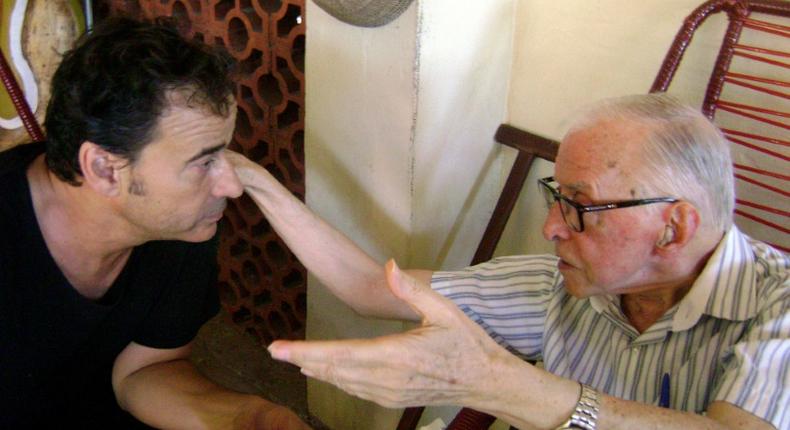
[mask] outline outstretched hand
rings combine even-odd
[[[497,389],[496,372],[490,372],[491,366],[510,355],[450,301],[402,271],[390,260],[386,266],[386,275],[389,286],[394,295],[408,304],[421,316],[422,323],[419,328],[402,333],[370,339],[331,341],[276,341],[269,346],[269,351],[275,359],[287,361],[299,366],[304,374],[330,383],[353,395],[393,408],[423,405],[469,405]]]

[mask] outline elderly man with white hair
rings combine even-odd
[[[700,113],[665,95],[638,95],[601,102],[575,121],[559,147],[553,176],[539,181],[550,207],[542,233],[555,244],[556,255],[509,256],[457,271],[400,271],[392,261],[384,268],[296,200],[260,167],[239,156],[232,157],[241,180],[277,232],[320,281],[362,315],[423,321],[418,329],[375,339],[307,342],[277,341],[269,347],[273,357],[299,365],[305,374],[334,384],[350,393],[389,407],[454,404],[468,406],[494,415],[520,428],[595,429],[696,428],[790,429],[790,259],[778,251],[741,233],[733,223],[734,185],[728,144],[716,127]],[[542,360],[543,369],[528,363]]]

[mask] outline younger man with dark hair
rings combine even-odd
[[[160,428],[213,428],[302,429],[307,427],[290,411],[256,396],[231,392],[204,379],[188,361],[191,343],[201,325],[217,312],[215,226],[222,216],[228,197],[238,197],[243,189],[223,151],[232,139],[236,109],[228,59],[184,38],[164,23],[145,24],[123,19],[104,22],[66,54],[53,79],[52,97],[47,114],[48,142],[23,145],[0,155],[0,269],[0,362],[0,428],[44,428],[65,423],[82,428],[133,428],[148,425]]]

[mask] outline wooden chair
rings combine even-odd
[[[790,27],[778,23],[752,18],[753,13],[780,19],[790,18],[790,2],[781,0],[711,0],[701,5],[687,17],[668,52],[656,78],[649,92],[663,92],[668,89],[697,28],[711,15],[724,12],[728,18],[728,25],[707,86],[701,111],[717,123],[734,146],[759,154],[760,158],[736,155],[735,174],[738,181],[758,188],[763,192],[761,196],[744,195],[737,200],[736,214],[742,223],[746,220],[760,224],[767,229],[764,235],[756,236],[789,253],[790,245],[787,225],[790,212],[786,208],[788,204],[788,147],[790,142],[781,138],[789,127],[782,119],[790,118],[790,112],[781,109],[762,107],[736,101],[724,90],[726,86],[734,86],[765,95],[765,99],[786,102],[790,96],[784,89],[790,87],[790,77],[779,78],[774,75],[787,72],[790,67],[786,60],[790,54],[776,46],[763,47],[740,42],[745,30],[774,35],[781,41],[790,38]],[[491,258],[521,191],[532,163],[536,157],[554,161],[558,145],[555,141],[503,124],[497,130],[494,140],[519,151],[491,218],[472,261],[473,265]],[[448,426],[447,430],[475,430],[488,429],[495,417],[464,407]],[[415,430],[424,408],[406,408],[396,430]],[[725,111],[742,121],[720,121],[715,116],[717,110]],[[767,157],[773,161],[773,169],[760,165]],[[748,71],[756,64],[762,65],[757,72]],[[738,128],[728,126],[729,122],[739,122]],[[744,126],[743,120],[750,120],[753,124]],[[733,97],[741,93],[733,92]]]

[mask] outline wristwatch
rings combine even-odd
[[[568,420],[554,430],[571,430],[575,429],[590,430],[596,430],[599,407],[598,393],[593,389],[585,384],[581,384],[581,392],[580,397],[573,412]]]

